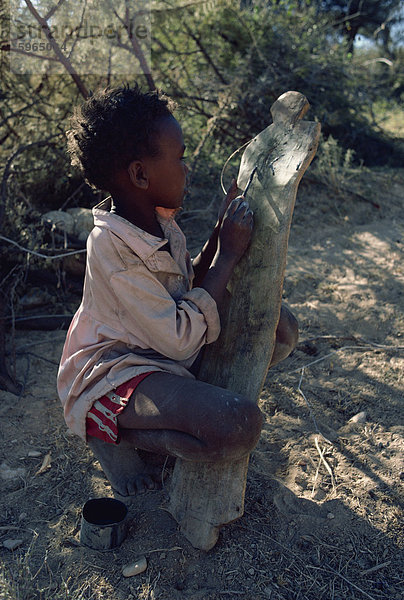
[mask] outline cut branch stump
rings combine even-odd
[[[252,170],[257,167],[247,197],[254,214],[254,231],[250,247],[237,266],[228,285],[229,294],[221,318],[221,334],[216,342],[206,347],[199,379],[233,391],[257,404],[273,353],[277,325],[279,320],[289,232],[298,185],[315,154],[320,136],[320,124],[301,120],[309,108],[308,100],[299,92],[286,92],[271,107],[273,123],[252,140],[243,154],[238,175],[238,187],[244,190]],[[248,458],[218,463],[195,463],[177,459],[171,484],[169,510],[179,524],[182,532],[194,547],[205,550],[211,549],[217,541],[220,527],[241,517],[244,509],[244,497],[248,464]]]

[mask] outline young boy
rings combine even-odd
[[[137,449],[197,461],[218,461],[247,455],[257,444],[262,425],[262,416],[257,405],[234,393],[197,380],[197,359],[204,345],[216,340],[220,331],[218,309],[233,269],[249,245],[253,226],[253,216],[246,200],[237,196],[237,185],[233,183],[221,207],[218,221],[210,238],[192,265],[183,234],[173,218],[183,203],[188,169],[184,157],[185,146],[181,129],[173,115],[170,101],[157,93],[143,93],[135,86],[102,91],[93,95],[76,111],[68,137],[68,145],[73,164],[79,167],[90,185],[110,192],[111,196],[94,208],[94,227],[88,239],[86,274],[82,302],[68,330],[58,375],[58,389],[68,426],[90,445],[115,491],[124,497],[154,487],[156,476],[150,473],[140,459]],[[283,308],[277,334],[277,343],[272,363],[278,362],[290,353],[297,341],[297,323],[291,314]]]

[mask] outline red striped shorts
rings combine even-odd
[[[133,392],[143,379],[155,371],[141,374],[122,384],[96,401],[90,410],[87,414],[86,423],[86,430],[87,436],[91,436],[99,438],[108,443],[119,444],[119,433],[117,421],[117,417],[125,408]]]

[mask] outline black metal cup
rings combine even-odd
[[[98,550],[107,550],[118,546],[122,543],[126,536],[128,527],[128,520],[127,518],[128,510],[125,504],[118,500],[111,498],[98,498],[87,501],[83,507],[80,534],[80,543],[91,548]]]

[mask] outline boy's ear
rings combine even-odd
[[[131,162],[128,168],[128,173],[131,181],[134,186],[138,188],[145,189],[149,188],[149,180],[145,168],[144,164],[140,160],[136,160]]]

